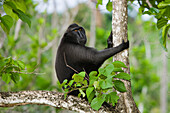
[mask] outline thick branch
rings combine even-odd
[[[9,107],[25,105],[30,104],[46,105],[58,108],[61,108],[75,111],[83,113],[89,113],[93,112],[93,113],[98,112],[102,112],[102,113],[106,112],[110,112],[112,111],[108,108],[102,106],[100,110],[98,111],[94,111],[90,106],[88,102],[83,99],[69,95],[64,101],[64,97],[63,93],[56,92],[52,91],[20,91],[18,92],[0,92],[0,107]]]

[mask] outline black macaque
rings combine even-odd
[[[70,25],[64,34],[60,44],[58,48],[56,59],[55,67],[57,76],[60,83],[62,83],[65,79],[70,80],[71,80],[74,73],[78,73],[82,71],[84,71],[87,73],[86,77],[92,71],[98,71],[98,69],[104,62],[104,61],[125,49],[129,48],[129,41],[125,42],[123,41],[121,42],[123,43],[116,47],[113,47],[112,38],[112,31],[107,41],[109,47],[103,50],[99,51],[93,48],[85,46],[87,40],[84,28],[74,23]],[[70,94],[75,95],[79,94],[77,93],[79,92],[70,93]]]

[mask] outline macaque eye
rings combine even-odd
[[[74,30],[76,32],[79,30]]]

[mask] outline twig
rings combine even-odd
[[[84,68],[83,69],[84,71],[87,76],[85,76],[85,78],[88,82],[89,80],[89,76],[86,72]]]
[[[15,31],[14,40],[16,41],[18,39],[19,33],[21,27],[22,21],[19,19],[16,24]]]
[[[140,2],[140,0],[137,0],[140,6],[142,5]]]
[[[34,67],[29,68],[25,68],[26,70],[29,69],[27,70],[31,69],[35,69],[34,70],[40,65],[38,64],[36,64]]]
[[[31,73],[25,72],[14,71],[10,71],[14,73],[27,74],[33,74],[37,75],[42,74],[47,74],[45,73],[39,73],[29,72]]]
[[[152,5],[149,1],[150,0],[146,0],[147,5],[148,3],[149,9],[150,7],[151,9]]]
[[[84,88],[88,88],[88,85],[86,85],[86,86],[74,88],[71,90],[67,92],[64,93],[68,94],[72,92],[73,91],[74,91]]]
[[[65,53],[64,51],[64,59],[66,66],[73,70],[74,71],[78,74],[79,72],[69,65],[67,63]]]

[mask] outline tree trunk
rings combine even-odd
[[[91,1],[91,8],[90,6],[91,12],[91,22],[90,26],[91,24],[90,29],[90,37],[89,46],[91,47],[95,47],[96,39],[96,10],[95,6],[96,4]]]
[[[166,58],[167,53],[165,52],[163,52],[163,58],[162,56],[163,60],[163,68],[162,73],[160,78],[161,80],[160,96],[160,102],[161,106],[160,104],[161,108],[161,113],[166,113],[167,106],[166,108],[167,104],[167,93],[166,95],[167,91],[167,72],[168,74],[167,67],[167,56]]]
[[[53,12],[51,21],[52,25],[51,28],[52,26],[52,30],[56,28],[57,28],[58,22],[57,24],[58,20],[57,22],[58,17],[57,19],[57,14],[56,9],[57,11],[57,4],[55,0],[53,0],[54,12]],[[58,39],[56,36],[54,40],[53,39],[54,43],[52,46],[52,67],[55,67],[55,62],[57,50],[57,45]],[[54,69],[53,68],[51,77],[52,81],[52,85],[54,86],[57,85],[57,79],[56,74]]]
[[[114,46],[117,46],[122,43],[122,40],[127,41],[127,19],[128,15],[127,14],[127,0],[113,0],[113,5],[112,22],[113,42]],[[126,87],[127,91],[128,92],[122,93],[118,93],[120,97],[120,98],[116,106],[115,112],[130,113],[139,113],[139,111],[136,105],[132,96],[131,89],[131,83],[132,82],[123,80],[124,83]],[[128,68],[123,70],[125,71],[125,72],[130,74],[129,61],[129,51],[127,50],[125,50],[120,53],[115,55],[113,59],[115,62],[116,60],[124,62]]]

